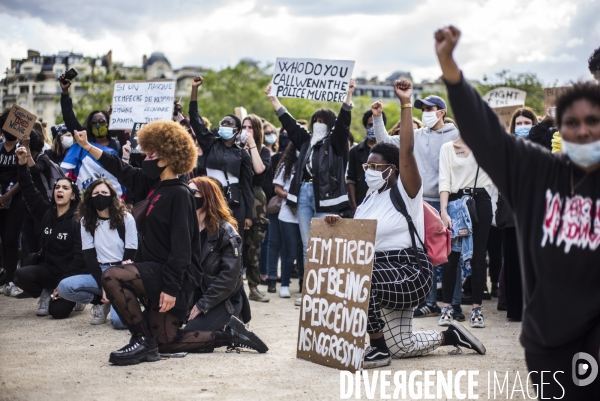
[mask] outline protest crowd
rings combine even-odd
[[[333,228],[346,219],[377,220],[366,324],[368,343],[361,360],[363,369],[388,366],[393,358],[417,357],[443,346],[487,353],[476,332],[495,329],[484,320],[486,307],[506,312],[506,319],[522,323],[521,342],[529,371],[569,370],[573,353],[586,352],[600,361],[600,250],[600,47],[589,58],[589,70],[597,82],[576,83],[566,89],[546,111],[520,107],[513,112],[507,130],[494,111],[467,82],[452,55],[461,35],[457,28],[449,27],[435,31],[435,46],[450,104],[434,94],[414,101],[411,82],[397,79],[393,88],[400,104],[401,118],[388,133],[382,101],[375,101],[369,110],[353,110],[354,79],[346,75],[344,85],[320,90],[309,96],[326,98],[326,89],[339,90],[332,98],[341,103],[339,110],[317,109],[309,120],[296,120],[276,97],[303,92],[278,89],[278,83],[293,81],[282,75],[264,90],[275,112],[269,116],[228,114],[215,123],[203,117],[197,101],[204,79],[194,77],[188,111],[171,99],[172,119],[153,121],[132,130],[112,129],[116,104],[91,112],[83,123],[77,120],[69,91],[71,78],[60,76],[63,124],[50,127],[36,121],[29,133],[17,137],[4,128],[12,109],[1,113],[0,188],[1,293],[12,298],[38,298],[37,315],[63,319],[90,306],[92,326],[110,323],[114,329],[130,331],[129,343],[110,353],[109,362],[120,366],[160,360],[160,354],[213,352],[217,348],[267,353],[269,347],[245,325],[270,297],[290,298],[290,311],[303,306],[305,268],[310,251],[312,219],[322,219]],[[588,387],[554,384],[544,394],[567,394],[575,400],[600,391],[600,380]],[[353,111],[361,119],[367,138],[355,145],[349,129]],[[437,319],[440,330],[412,331],[412,318]],[[430,228],[438,221],[442,230],[435,235]],[[413,108],[423,112],[420,120],[413,117]],[[446,115],[450,106],[455,120]]]

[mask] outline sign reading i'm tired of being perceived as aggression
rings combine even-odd
[[[2,128],[2,130],[20,139],[25,135],[29,135],[30,134],[37,119],[37,117],[23,108],[13,104],[9,112],[9,114]]]
[[[346,97],[355,62],[346,60],[301,59],[295,58],[277,58],[271,85],[271,95],[286,98],[300,98],[312,100],[335,102],[343,102]]]
[[[175,95],[176,82],[172,80],[160,79],[159,80],[143,81],[115,81],[112,102],[112,112],[109,125],[110,129],[125,129],[129,130],[135,123],[146,123],[161,120],[172,120]]]
[[[312,219],[304,275],[297,349],[297,358],[307,360],[321,365],[354,372],[362,369],[371,281],[371,276],[375,252],[374,248],[377,220],[362,220],[340,219],[334,227],[327,224],[324,219]]]

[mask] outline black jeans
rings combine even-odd
[[[502,265],[502,232],[496,226],[491,226],[490,228],[487,245],[487,250],[489,258],[489,271],[490,281],[498,285],[500,272]]]
[[[26,208],[25,203],[21,196],[20,191],[12,197],[9,209],[5,210],[0,210],[0,238],[2,242],[2,258],[3,266],[7,274],[6,279],[7,283],[13,281],[13,276],[17,268],[19,256],[19,238]]]
[[[476,196],[475,199],[478,219],[479,223],[473,223],[473,256],[471,260],[472,277],[471,279],[473,304],[482,304],[484,291],[486,287],[487,275],[486,252],[488,237],[492,219],[492,206],[489,196]],[[457,269],[461,253],[453,251],[448,258],[448,263],[444,264],[442,269],[442,297],[445,304],[451,304],[457,277]]]
[[[40,243],[41,224],[33,216],[28,210],[25,210],[24,216],[23,227],[23,231],[28,248],[28,253],[37,253],[40,249]],[[23,259],[28,255],[23,255],[22,258]],[[24,249],[24,247],[21,248]]]
[[[519,321],[522,319],[523,305],[522,278],[521,273],[519,256],[517,244],[516,228],[507,228],[503,230],[504,264],[505,295],[507,307],[507,318]]]
[[[600,365],[599,357],[600,347],[600,324],[597,324],[587,335],[566,345],[554,349],[548,354],[535,354],[525,350],[525,356],[528,369],[531,373],[531,377],[538,389],[538,399],[542,399],[542,388],[543,390],[543,399],[582,400],[590,400],[597,399],[600,392],[600,373],[592,383],[586,386],[576,386],[572,379],[572,362],[576,353],[585,352],[595,359],[596,364]],[[545,384],[540,386],[542,379]]]
[[[222,302],[213,308],[206,314],[202,314],[187,323],[184,329],[186,331],[211,331],[222,330],[229,322],[232,315],[238,317],[242,309],[243,304],[241,292],[229,299],[233,309],[232,313],[227,310],[226,301]]]
[[[25,266],[17,270],[14,276],[14,282],[18,287],[31,294],[35,298],[39,297],[44,289],[52,290],[56,288],[63,277],[55,274],[43,264],[37,265]]]

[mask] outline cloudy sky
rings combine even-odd
[[[69,50],[89,56],[103,55],[112,48],[113,60],[140,66],[143,54],[163,51],[174,68],[190,65],[218,68],[236,64],[241,58],[248,57],[264,62],[273,62],[276,57],[302,57],[356,60],[354,76],[378,76],[382,78],[397,70],[410,71],[417,81],[437,78],[440,74],[433,48],[433,33],[436,28],[452,23],[464,32],[456,58],[468,77],[478,79],[504,69],[520,72],[535,72],[546,83],[563,83],[583,78],[591,79],[587,67],[587,58],[600,43],[600,0],[567,1],[563,0],[384,0],[374,1],[352,0],[169,0],[105,0],[98,2],[74,0],[1,0],[0,5],[0,69],[4,72],[12,58],[25,58],[27,49],[39,50],[42,54],[53,54],[62,50]]]

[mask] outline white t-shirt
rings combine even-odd
[[[210,177],[214,178],[220,181],[224,188],[228,186],[226,178],[224,172],[220,170],[210,169],[212,168],[206,168],[207,172],[207,176]],[[239,178],[235,176],[230,173],[228,173],[229,183],[231,184],[235,184],[239,182]]]
[[[123,261],[124,248],[133,249],[138,249],[138,238],[135,220],[130,213],[126,213],[124,218],[125,226],[125,244],[121,239],[117,229],[110,229],[110,221],[107,219],[98,219],[98,225],[93,236],[85,230],[82,219],[81,232],[82,250],[96,248],[97,259],[100,264],[105,264]]]
[[[284,222],[298,224],[298,221],[297,217],[286,204],[286,199],[283,199],[281,208],[278,216],[279,220]],[[282,186],[285,191],[288,192],[292,179],[294,175],[294,166],[290,177],[286,181],[284,175],[284,170],[283,165],[278,171],[273,181],[273,184]]]
[[[357,209],[354,218],[357,219],[368,219],[377,220],[375,251],[387,251],[407,249],[412,249],[412,241],[407,222],[405,218],[394,206],[391,199],[391,189],[388,189],[381,193],[375,191],[363,201]],[[400,178],[398,178],[398,187],[407,209],[412,218],[420,238],[424,240],[423,189],[422,185],[415,199],[411,199],[406,192],[401,182]],[[417,238],[415,240],[418,248],[422,248],[422,246]]]
[[[465,158],[460,158],[456,155],[452,141],[443,144],[440,151],[439,170],[439,192],[446,191],[452,193],[458,193],[461,189],[472,188],[475,184],[475,180],[477,177],[476,188],[485,188],[490,196],[492,195],[493,183],[491,179],[483,169],[479,168],[479,174],[477,175],[478,165],[472,152]]]

